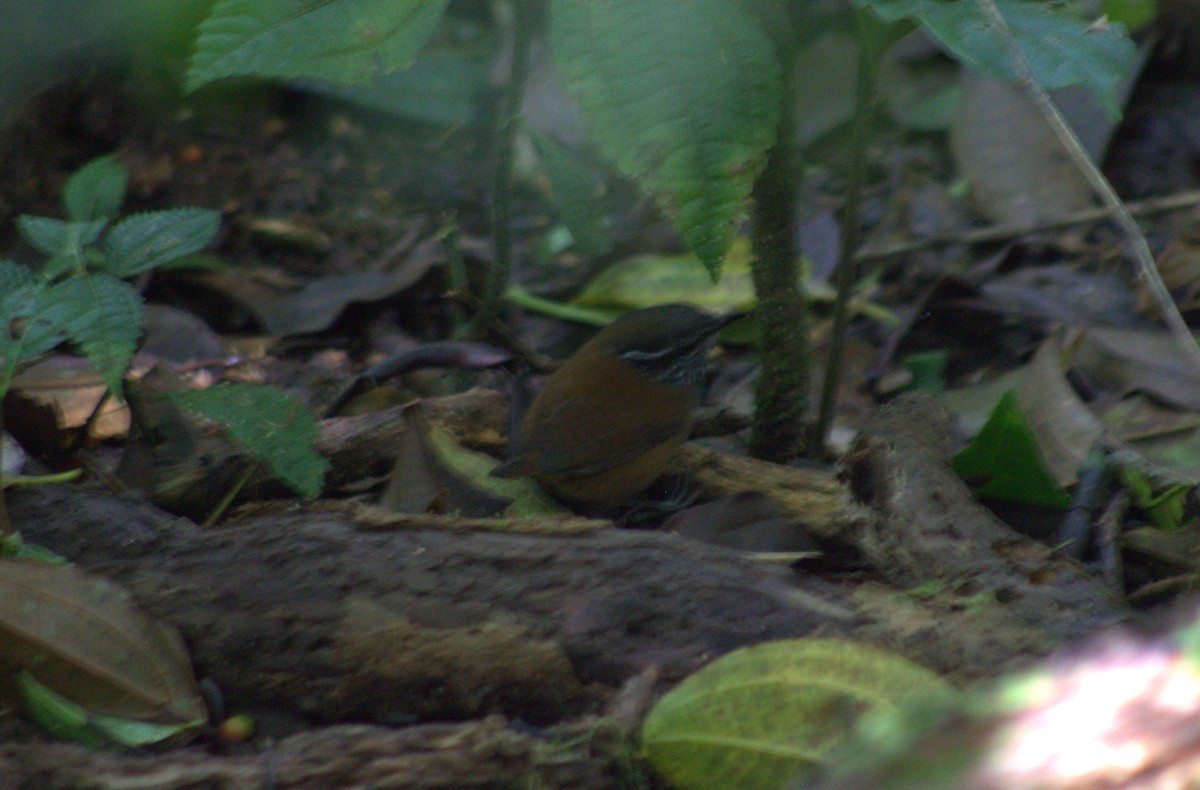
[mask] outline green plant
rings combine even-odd
[[[753,211],[757,264],[754,278],[761,308],[764,375],[759,392],[755,448],[760,455],[783,458],[798,447],[807,386],[805,295],[798,289],[792,235],[797,153],[789,129],[797,79],[791,67],[809,32],[827,23],[810,4],[794,0],[545,0],[512,0],[495,6],[508,12],[509,73],[494,131],[497,152],[493,199],[497,261],[479,316],[493,316],[509,272],[508,227],[512,140],[532,34],[544,27],[558,66],[589,125],[594,143],[628,176],[652,193],[714,278],[746,211]],[[220,0],[201,27],[187,83],[189,90],[225,76],[252,75],[281,78],[313,77],[345,83],[368,80],[414,62],[447,5],[446,0]],[[852,285],[857,196],[864,178],[864,154],[877,87],[871,77],[875,60],[901,34],[920,24],[961,61],[1008,80],[1018,77],[1007,38],[982,0],[854,0],[860,16],[853,23],[862,44],[852,171],[843,221],[847,239],[841,254],[841,291]],[[1134,48],[1121,25],[1100,25],[1042,3],[1002,0],[997,5],[1038,83],[1050,88],[1079,83],[1090,89],[1113,114],[1118,110],[1115,87],[1131,61]],[[832,411],[832,390],[837,374],[837,338],[816,434],[818,444]],[[555,180],[557,199],[570,205],[586,202],[560,173]],[[542,146],[549,169],[561,170],[564,161]],[[844,306],[836,323],[845,326]]]
[[[18,368],[62,343],[71,342],[94,365],[111,391],[118,393],[143,323],[142,297],[126,280],[152,269],[165,267],[206,246],[219,230],[219,213],[210,210],[189,208],[135,214],[119,221],[115,219],[124,198],[127,175],[125,168],[112,157],[102,157],[87,164],[71,177],[62,196],[66,219],[25,215],[17,218],[17,229],[25,241],[48,258],[38,272],[13,261],[0,261],[0,285],[5,295],[0,305],[0,319],[6,322],[10,331],[0,334],[0,352],[3,356],[0,393],[6,392]]]
[[[240,443],[260,462],[265,463],[274,477],[302,496],[310,498],[319,495],[329,462],[313,449],[319,430],[313,412],[295,396],[271,387],[240,383],[229,383],[202,390],[173,393],[169,397],[180,406],[226,426],[231,436]],[[233,488],[211,513],[206,524],[215,521],[240,490],[240,484]],[[241,482],[245,482],[258,463],[249,466]]]
[[[6,396],[16,372],[65,342],[75,346],[99,372],[110,392],[118,394],[142,327],[143,311],[141,295],[125,280],[152,269],[167,267],[208,244],[219,229],[219,213],[205,209],[188,208],[136,214],[120,220],[115,219],[124,199],[127,180],[127,169],[111,155],[88,162],[67,181],[62,200],[66,219],[23,215],[16,220],[21,238],[47,258],[39,271],[10,260],[0,260],[0,339],[0,402]],[[0,535],[9,534],[7,518],[0,499]],[[7,484],[0,476],[0,491]]]

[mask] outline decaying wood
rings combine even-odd
[[[787,466],[722,452],[691,442],[683,450],[683,462],[703,499],[712,499],[749,491],[761,492],[770,498],[801,528],[818,538],[851,545],[855,543],[863,527],[872,517],[871,510],[853,498],[851,490],[830,471]]]
[[[499,716],[470,722],[413,726],[397,729],[360,725],[342,725],[320,728],[282,739],[277,744],[253,754],[214,754],[202,748],[190,748],[152,755],[117,754],[66,744],[0,744],[0,788],[36,787],[42,790],[135,787],[171,790],[201,787],[228,790],[320,790],[349,787],[457,790],[517,786],[587,790],[614,787],[621,769],[610,739],[593,722],[582,722],[552,736],[513,729]]]
[[[480,532],[457,534],[442,530],[359,529],[344,513],[297,510],[209,531],[182,519],[165,519],[159,510],[133,499],[62,487],[20,492],[12,502],[13,518],[24,536],[126,586],[145,609],[181,629],[200,675],[215,679],[236,710],[240,705],[271,706],[329,721],[461,718],[499,711],[535,722],[557,721],[592,710],[613,688],[652,664],[660,666],[664,680],[674,681],[727,650],[768,639],[844,632],[849,617],[821,583],[669,534],[611,529],[569,537],[547,537]]]
[[[1041,543],[1016,532],[979,503],[948,465],[953,450],[949,412],[927,395],[907,395],[885,406],[869,419],[844,462],[843,473],[857,500],[868,506],[876,518],[863,521],[856,543],[880,578],[895,587],[934,590],[923,616],[937,615],[929,624],[898,640],[899,629],[890,628],[882,641],[905,653],[912,649],[903,642],[922,643],[935,650],[952,650],[932,664],[952,661],[969,675],[990,676],[1044,652],[1060,642],[1089,634],[1128,615],[1127,609],[1110,592],[1099,575]],[[901,613],[906,607],[877,599],[871,606]],[[947,640],[945,631],[961,634],[957,640]]]
[[[233,710],[265,707],[327,722],[470,719],[498,712],[536,723],[556,723],[595,713],[630,678],[657,667],[666,685],[726,651],[772,638],[847,634],[888,648],[959,680],[994,676],[1123,614],[1096,577],[1001,523],[979,506],[947,467],[949,422],[933,401],[902,398],[869,422],[839,476],[772,465],[689,446],[684,458],[704,496],[760,489],[822,541],[858,552],[877,577],[835,587],[812,577],[668,534],[604,528],[582,521],[578,533],[553,536],[496,532],[502,521],[392,516],[338,502],[298,507],[264,506],[222,529],[204,530],[187,520],[169,517],[134,495],[114,496],[67,486],[13,492],[12,519],[24,536],[126,586],[145,609],[183,632],[199,675],[216,681]],[[377,435],[409,429],[399,410],[361,420],[327,421],[323,448],[335,458],[370,445],[386,452]],[[469,393],[452,402],[480,437],[499,413],[491,395]],[[363,738],[368,753],[376,731],[344,729],[329,737]],[[221,770],[259,771],[264,763],[229,760]],[[900,591],[921,585],[937,590],[929,597],[906,596]],[[201,758],[186,750],[182,764]],[[20,757],[0,751],[0,763]]]
[[[570,536],[610,528],[614,525],[610,520],[583,517],[568,513],[547,515],[538,517],[464,517],[459,515],[398,513],[352,501],[322,500],[304,506],[307,513],[335,513],[344,515],[361,528],[381,530],[437,530],[455,533],[486,532],[548,536]],[[251,503],[238,509],[233,516],[235,522],[285,513],[294,508],[290,503],[282,502]]]

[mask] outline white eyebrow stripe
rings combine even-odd
[[[637,349],[630,349],[622,352],[618,355],[623,359],[638,360],[645,361],[662,358],[676,352],[679,349],[673,348],[667,348],[655,351],[648,351]]]

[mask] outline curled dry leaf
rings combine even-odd
[[[28,560],[0,559],[0,680],[6,680],[24,669],[43,685],[94,714],[165,724],[185,724],[205,720],[206,714],[182,640],[174,630],[140,611],[126,592],[115,584],[72,567]]]

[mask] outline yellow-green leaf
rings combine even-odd
[[[889,652],[847,641],[827,639],[799,639],[764,643],[731,652],[689,677],[660,700],[645,720],[642,736],[644,751],[656,769],[682,790],[708,788],[775,789],[817,767],[846,739],[863,713],[899,708],[907,702],[951,693],[950,686],[933,673]]]

